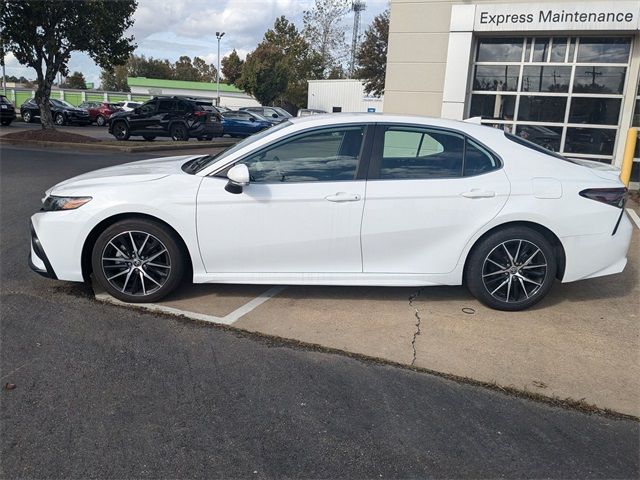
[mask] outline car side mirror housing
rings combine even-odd
[[[229,193],[238,194],[242,193],[244,187],[249,185],[250,181],[250,176],[248,168],[245,164],[238,164],[233,167],[229,170],[227,174],[228,182],[224,189]]]
[[[278,118],[278,115],[275,113],[273,113],[272,116],[272,118]]]

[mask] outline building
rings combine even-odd
[[[412,113],[456,119],[480,116],[483,123],[507,130],[566,155],[621,164],[627,132],[632,125],[640,127],[640,1],[612,0],[584,0],[580,2],[545,1],[425,0],[392,0],[384,108],[386,112]],[[640,163],[635,163],[631,180],[638,181]]]
[[[213,83],[157,79],[153,79],[144,77],[128,77],[127,82],[131,90],[131,94],[141,94],[153,96],[171,95],[197,97],[214,100],[217,94],[217,84]],[[252,106],[260,106],[260,103],[251,96],[234,86],[220,83],[219,87],[220,95],[220,105],[233,109]]]
[[[350,79],[336,79],[332,80],[308,80],[308,108],[313,109],[319,109],[328,112],[383,112],[383,97],[377,97],[365,94],[363,85],[360,80]]]

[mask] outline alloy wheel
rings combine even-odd
[[[64,125],[64,118],[63,114],[60,114],[60,113],[56,115],[55,119],[55,123],[58,125]]]
[[[487,291],[497,300],[508,303],[517,303],[528,299],[536,295],[544,283],[547,275],[548,267],[547,260],[541,248],[530,241],[522,239],[512,239],[501,243],[490,251],[484,261],[482,272],[482,281]]]
[[[99,115],[98,117],[97,115],[96,122],[97,126],[104,126],[105,124],[105,119],[103,116]]]
[[[30,123],[31,121],[31,114],[28,112],[24,112],[24,114],[22,115],[24,123]]]
[[[113,288],[125,294],[135,296],[146,296],[152,294],[161,288],[168,280],[171,270],[171,259],[168,249],[155,235],[142,231],[132,231],[128,230],[118,234],[109,240],[103,250],[101,259],[103,274],[106,279]]]
[[[126,127],[122,122],[118,122],[113,128],[114,132],[114,136],[118,139],[123,139],[127,136],[127,131]]]

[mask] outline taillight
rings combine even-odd
[[[194,111],[193,113],[195,117],[205,116],[207,112],[203,111]]]
[[[625,204],[628,190],[624,188],[599,188],[587,189],[579,192],[580,196],[603,203],[619,208],[623,208]]]

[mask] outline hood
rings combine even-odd
[[[91,195],[93,189],[108,186],[115,186],[155,180],[174,174],[184,174],[181,168],[184,162],[204,156],[200,155],[192,155],[168,157],[139,161],[105,168],[86,173],[61,182],[46,191],[47,195],[52,194],[57,195],[68,194]]]

